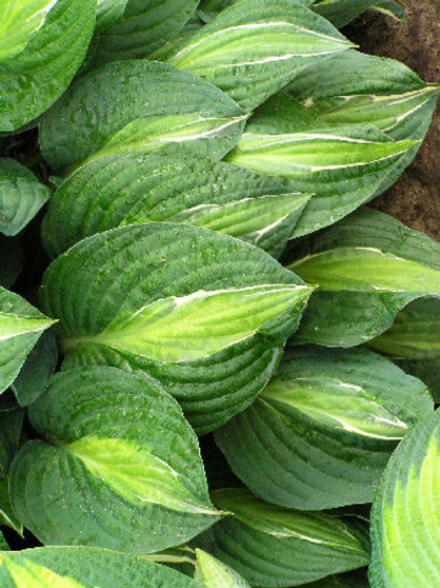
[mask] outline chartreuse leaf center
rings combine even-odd
[[[49,569],[40,565],[37,565],[30,561],[25,559],[21,564],[17,564],[10,558],[4,555],[4,563],[12,579],[15,584],[16,588],[85,588],[85,586],[73,579],[66,576],[60,576]]]
[[[27,44],[34,34],[42,27],[49,12],[58,0],[4,0],[0,6],[0,62],[13,57],[24,49]]]
[[[396,441],[404,437],[408,430],[408,426],[395,415],[390,412],[373,397],[365,392],[361,387],[331,378],[298,378],[286,381],[278,377],[269,384],[261,396],[261,400],[268,402],[272,405],[274,400],[276,407],[280,408],[283,404],[298,410],[326,426],[335,427],[348,432],[371,438]]]
[[[150,452],[147,447],[126,440],[111,438],[98,438],[90,436],[78,440],[65,446],[67,450],[80,459],[90,473],[99,479],[118,495],[133,504],[152,503],[174,510],[188,513],[217,515],[217,511],[191,493],[182,481],[183,476],[173,469],[170,465]]]
[[[164,363],[196,360],[210,356],[257,333],[265,324],[307,300],[312,290],[308,286],[279,284],[247,287],[239,289],[208,291],[201,290],[187,296],[162,298],[150,303],[133,314],[124,317],[118,316],[101,334],[86,338],[65,340],[65,348],[69,350],[85,343],[96,343]]]
[[[440,295],[440,272],[430,267],[409,259],[404,259],[391,254],[385,253],[378,249],[366,247],[340,247],[306,257],[288,266],[303,279],[311,283],[319,284],[321,291],[339,291],[343,290],[362,291],[383,291],[409,293],[423,293],[435,295]]]
[[[0,312],[0,341],[4,340],[24,334],[38,332],[46,329],[57,321],[48,319],[43,316],[40,318],[21,316],[11,313]]]

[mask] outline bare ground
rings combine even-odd
[[[440,83],[440,3],[436,0],[400,0],[407,10],[408,29],[391,19],[370,11],[359,18],[343,31],[349,38],[360,45],[361,50],[367,53],[397,59],[407,65],[426,81]],[[399,219],[412,228],[425,232],[433,238],[440,241],[440,108],[438,106],[429,132],[414,163],[406,170],[398,182],[374,203],[377,208]]]

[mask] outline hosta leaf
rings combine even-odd
[[[14,284],[22,269],[24,261],[24,256],[22,248],[17,239],[5,237],[0,234],[0,259],[3,261],[0,265],[0,287],[9,289]]]
[[[39,182],[32,172],[14,160],[5,158],[0,158],[0,232],[8,236],[13,236],[19,233],[37,213],[50,197],[51,193],[50,189]]]
[[[435,298],[418,299],[410,304],[398,314],[392,327],[380,336],[368,342],[368,346],[386,355],[408,372],[424,381],[428,386],[437,403],[440,398],[440,300]]]
[[[45,275],[41,294],[44,310],[61,320],[59,335],[67,355],[66,366],[108,364],[147,372],[162,383],[181,403],[192,424],[203,433],[218,426],[249,404],[266,384],[276,366],[286,338],[295,331],[311,290],[264,252],[236,239],[199,228],[171,223],[150,223],[136,226],[132,225],[97,235],[79,243],[52,263]]]
[[[394,141],[371,125],[356,125],[327,128],[326,123],[286,94],[282,94],[269,101],[251,120],[236,147],[226,158],[228,162],[246,167],[267,175],[291,177],[300,191],[315,194],[306,207],[291,236],[303,236],[336,222],[370,199],[398,160],[418,143],[412,140]]]
[[[23,50],[33,36],[42,26],[49,12],[56,3],[56,0],[6,0],[0,7],[0,62],[12,57]]]
[[[209,22],[213,18],[218,15],[221,11],[233,4],[239,0],[201,0],[199,5],[198,12],[200,16],[205,22]],[[314,0],[297,0],[297,3],[305,6],[309,6],[313,4]]]
[[[43,331],[50,327],[55,321],[49,319],[19,296],[0,287],[0,393],[4,391],[14,380],[18,374],[27,356],[39,339]]]
[[[321,117],[327,125],[338,127],[343,124],[372,124],[396,141],[423,139],[429,126],[439,96],[439,86],[434,84],[426,84],[412,71],[398,61],[370,56],[354,52],[333,57],[328,63],[312,66],[289,87],[292,95]],[[379,194],[392,185],[411,162],[417,152],[419,144],[416,145],[396,161],[393,167],[376,190],[375,195]]]
[[[380,0],[316,0],[313,9],[319,14],[323,16],[339,28],[341,28],[346,25],[366,10],[381,5]],[[403,19],[405,14],[404,10],[397,12],[396,6],[399,7],[398,3],[389,3],[395,6],[385,6],[388,13],[391,7],[393,16],[395,19],[397,14],[403,14]]]
[[[143,61],[126,61],[110,63],[85,75],[76,81],[65,95],[43,118],[41,124],[41,146],[43,154],[52,168],[59,172],[73,168],[86,160],[108,153],[141,153],[160,149],[175,150],[210,156],[220,160],[236,143],[241,134],[246,117],[238,106],[218,89],[191,74],[179,71],[165,64]]]
[[[253,110],[278,91],[303,70],[314,63],[353,46],[330,24],[303,6],[283,0],[240,0],[222,12],[211,22],[172,48],[162,59],[171,65],[191,72],[215,84],[248,111]]]
[[[291,233],[309,197],[295,193],[294,183],[287,179],[267,178],[235,166],[191,158],[179,159],[161,155],[144,157],[137,155],[104,157],[82,167],[57,190],[44,223],[42,233],[45,246],[52,257],[61,254],[69,247],[85,237],[125,224],[170,220],[174,222],[183,222],[216,230],[248,241],[266,250],[274,256],[278,256],[284,248]]]
[[[11,497],[15,511],[24,524],[45,544],[104,546],[122,551],[145,552],[157,551],[186,541],[215,522],[216,512],[209,500],[204,472],[196,437],[183,416],[176,402],[152,380],[109,367],[69,370],[55,376],[46,391],[29,409],[29,418],[38,434],[52,443],[33,440],[24,445],[15,459],[10,472]],[[38,497],[39,508],[35,510],[33,497]],[[67,473],[58,476],[59,470]]]
[[[346,352],[303,348],[287,355],[282,362],[274,378],[253,404],[216,433],[216,440],[233,470],[253,493],[265,500],[282,506],[312,510],[319,510],[357,503],[371,502],[383,469],[396,445],[411,427],[433,410],[433,402],[427,390],[420,381],[406,375],[390,362],[374,354],[361,350]]]
[[[203,550],[198,549],[197,552],[197,558],[194,578],[207,588],[250,588],[249,584],[234,570]]]
[[[0,9],[0,132],[9,132],[19,129],[37,117],[56,101],[65,90],[81,65],[94,29],[96,6],[96,0],[6,0]]]
[[[0,584],[6,588],[119,588],[128,582],[134,588],[203,588],[201,584],[169,568],[148,561],[143,558],[128,554],[114,552],[104,549],[81,547],[48,547],[3,554],[0,562]]]
[[[372,7],[373,10],[380,13],[390,17],[402,23],[402,24],[407,25],[405,8],[403,6],[392,0],[386,0],[379,2]]]
[[[330,576],[312,584],[307,584],[306,588],[370,588],[366,574],[361,570],[357,570],[354,572],[350,572],[334,576]]]
[[[375,210],[362,209],[336,225],[302,242],[288,257],[297,259],[288,266],[304,278],[319,286],[319,291],[312,297],[300,331],[294,343],[315,343],[328,346],[351,347],[376,337],[391,327],[398,312],[413,300],[430,295],[440,297],[440,245],[421,233],[408,228],[398,221]]]
[[[17,409],[11,410],[0,411],[0,479],[6,476],[10,463],[18,450],[20,438],[22,430],[24,415],[24,411]]]
[[[440,412],[438,409],[435,414],[418,425],[399,446],[393,455],[386,469],[373,505],[372,520],[372,542],[373,552],[370,573],[370,581],[373,588],[403,588],[415,586],[422,588],[430,588],[436,584],[440,575],[440,521],[437,506],[440,495]]]
[[[340,519],[332,515],[283,509],[266,503],[256,498],[246,490],[220,490],[213,494],[214,503],[220,508],[231,513],[214,527],[216,546],[214,555],[238,571],[252,585],[264,587],[289,587],[310,582],[334,573],[351,570],[366,565],[369,559],[368,544],[364,531],[354,519],[346,518]]]
[[[32,349],[22,367],[18,376],[11,385],[11,388],[14,393],[19,405],[25,407],[29,405],[37,399],[43,392],[48,384],[50,378],[55,371],[58,361],[58,350],[55,336],[52,330],[44,332],[33,349]]]
[[[98,27],[97,44],[95,58],[97,62],[139,58],[147,56],[175,35],[190,18],[197,6],[198,0],[102,0],[98,4]]]
[[[13,510],[11,503],[9,492],[8,481],[7,475],[5,478],[0,478],[0,525],[10,527],[20,535],[22,535],[23,531],[23,527],[21,523],[16,516]]]

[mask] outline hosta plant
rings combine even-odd
[[[439,387],[440,245],[433,240],[367,205],[392,185],[416,155],[429,126],[440,89],[396,61],[364,55],[340,29],[368,8],[404,23],[403,7],[389,0],[6,0],[0,8],[0,582],[1,588],[291,588],[302,584],[311,588],[432,588],[440,578],[439,465]]]

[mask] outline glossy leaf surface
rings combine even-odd
[[[231,568],[220,561],[205,551],[197,550],[197,557],[194,578],[207,588],[250,588],[246,580]]]
[[[236,239],[199,228],[171,223],[149,223],[144,225],[131,225],[101,234],[82,241],[52,263],[45,275],[41,292],[43,306],[47,313],[60,319],[59,335],[67,357],[64,366],[102,364],[141,370],[159,380],[181,403],[186,414],[197,430],[205,432],[217,427],[249,404],[266,384],[276,366],[287,337],[295,331],[311,291],[303,282],[283,268],[266,253]]]
[[[246,118],[242,110],[220,90],[190,74],[156,62],[130,60],[122,62],[109,63],[79,78],[64,96],[43,118],[41,125],[41,149],[48,163],[56,172],[71,170],[86,161],[108,153],[142,153],[164,149],[178,153],[201,154],[219,160],[234,146],[241,134]]]
[[[216,432],[216,440],[233,470],[252,492],[266,501],[288,507],[312,510],[319,510],[372,501],[381,474],[392,452],[411,427],[433,410],[433,403],[428,391],[420,381],[406,375],[389,361],[364,350],[354,350],[350,352],[323,350],[316,348],[299,348],[286,355],[271,382],[249,408]]]
[[[268,178],[247,170],[223,163],[213,163],[208,160],[187,158],[179,159],[162,155],[143,157],[136,155],[103,157],[81,168],[67,180],[56,192],[44,223],[42,234],[46,249],[54,258],[85,237],[126,224],[165,221],[182,222],[208,228],[238,237],[257,245],[276,257],[281,253],[309,197],[296,192],[294,182],[287,179]]]
[[[13,507],[20,519],[44,544],[101,546],[122,551],[145,552],[157,551],[186,541],[214,523],[216,519],[216,512],[209,500],[203,466],[195,434],[185,420],[176,402],[152,380],[112,368],[101,367],[66,371],[54,377],[45,393],[29,408],[29,417],[34,428],[42,438],[51,441],[32,440],[23,446],[12,466],[10,484]],[[36,510],[33,496],[38,498],[40,506]],[[60,470],[67,474],[59,476]]]

